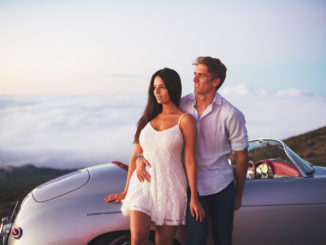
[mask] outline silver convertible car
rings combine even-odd
[[[301,245],[326,245],[325,229],[326,225],[326,168],[312,165],[302,159],[281,141],[269,139],[250,140],[249,149],[249,164],[243,199],[242,206],[235,214],[233,237],[233,244],[268,245],[285,245],[292,244]],[[120,192],[124,189],[128,166],[118,162],[99,165],[80,170],[58,178],[40,185],[30,192],[16,209],[17,215],[2,219],[1,230],[4,245],[104,245],[130,244],[129,219],[121,215],[120,204],[111,203],[107,204],[103,199],[110,193]],[[175,240],[175,244],[186,244],[187,230],[185,226],[179,226]],[[154,230],[151,231],[149,244],[154,244]],[[206,244],[214,244],[211,235]]]

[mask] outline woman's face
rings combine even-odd
[[[154,91],[153,92],[158,104],[164,104],[170,101],[170,97],[167,89],[164,82],[163,81],[159,76],[156,76],[154,79],[154,81],[153,85]]]

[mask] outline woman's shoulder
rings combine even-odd
[[[191,125],[195,124],[196,123],[194,117],[190,114],[186,113],[182,113],[179,120],[181,126],[184,125],[184,126]]]

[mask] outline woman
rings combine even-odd
[[[126,187],[122,193],[109,195],[103,200],[107,201],[123,202],[121,209],[124,215],[130,215],[131,244],[136,245],[147,244],[151,222],[156,225],[155,242],[159,245],[172,244],[178,225],[185,225],[185,220],[187,196],[187,181],[182,162],[183,149],[186,170],[191,191],[190,209],[192,214],[201,221],[205,215],[202,207],[198,200],[197,192],[196,165],[195,159],[196,129],[195,121],[191,115],[185,114],[178,108],[181,95],[181,83],[179,75],[173,69],[165,68],[158,71],[153,75],[149,86],[147,106],[142,117],[140,118],[134,140],[135,147],[130,159]],[[135,173],[136,165],[136,158],[141,154],[152,165],[146,168],[151,177],[150,181],[140,181]]]

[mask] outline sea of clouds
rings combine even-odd
[[[0,95],[0,165],[4,166],[11,165],[20,165],[32,163],[38,166],[44,166],[56,168],[75,168],[91,166],[96,164],[118,160],[127,163],[133,148],[133,138],[137,122],[143,111],[146,103],[146,94],[127,95],[74,95],[70,96],[38,95]],[[310,131],[326,125],[326,97],[315,95],[308,91],[293,89],[278,91],[258,90],[242,85],[222,89],[221,94],[244,113],[247,123],[248,134],[250,139],[265,137],[283,139]]]

